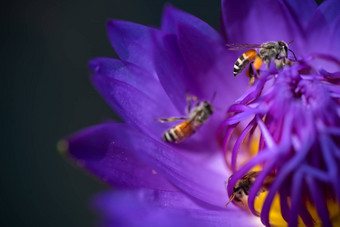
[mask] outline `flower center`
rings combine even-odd
[[[245,93],[239,100],[229,108],[226,119],[222,123],[219,129],[219,134],[227,164],[233,172],[228,183],[228,193],[235,204],[244,203],[254,215],[259,215],[264,225],[285,226],[288,222],[291,226],[302,225],[322,225],[327,226],[339,219],[340,215],[339,205],[340,201],[340,78],[340,72],[330,73],[322,69],[314,69],[312,60],[316,58],[324,59],[328,63],[333,62],[340,68],[340,61],[329,56],[321,55],[315,55],[309,57],[281,70],[273,69],[261,72],[261,76]]]

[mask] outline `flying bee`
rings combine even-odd
[[[180,120],[185,120],[180,123],[176,125],[168,130],[163,134],[162,139],[167,142],[180,143],[184,141],[192,135],[203,125],[213,112],[213,108],[211,104],[206,101],[200,102],[196,97],[192,96],[187,96],[188,105],[187,110],[189,116],[185,117],[180,117],[164,118],[156,119],[163,123],[166,122],[170,122]],[[195,107],[191,110],[192,101],[196,101]]]
[[[268,42],[261,44],[225,44],[229,50],[241,50],[249,48],[259,48],[259,52],[254,49],[250,49],[243,53],[236,61],[234,65],[233,72],[234,76],[237,76],[239,74],[250,64],[245,74],[253,80],[254,75],[259,75],[259,70],[263,63],[266,63],[269,68],[271,61],[274,61],[276,67],[279,69],[283,68],[286,65],[291,65],[292,63],[288,58],[288,51],[292,52],[294,56],[295,60],[297,60],[295,55],[293,51],[288,48],[288,46],[292,41],[288,43],[281,41],[276,42]],[[254,68],[256,73],[254,73]]]
[[[248,196],[249,192],[260,172],[261,171],[250,171],[240,179],[238,180],[233,188],[233,190],[228,202],[226,205],[227,206],[230,202],[234,200],[243,204],[243,200]],[[264,191],[268,190],[271,184],[274,179],[274,175],[272,174],[268,176],[267,176],[264,181],[262,187],[259,191],[258,193],[264,192]],[[233,176],[230,176],[228,181],[228,183],[231,178]]]

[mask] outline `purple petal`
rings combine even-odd
[[[151,77],[138,67],[131,64],[122,62],[116,60],[100,59],[96,59],[89,64],[94,65],[98,65],[96,72],[92,77],[92,81],[99,92],[110,105],[124,120],[137,126],[145,132],[157,138],[161,138],[163,132],[167,130],[169,126],[154,119],[174,116],[178,116],[178,113],[166,95],[163,89],[157,80]]]
[[[125,131],[118,132],[112,129],[115,124],[109,123],[88,128],[72,136],[67,139],[67,151],[70,156],[75,159],[77,164],[88,170],[102,180],[115,187],[132,188],[151,188],[165,190],[176,190],[165,178],[158,174],[153,169],[138,158],[130,151],[123,147],[119,147],[115,146],[116,134],[120,133],[124,136]]]
[[[131,85],[142,92],[151,97],[155,96],[162,103],[167,106],[171,106],[171,102],[164,90],[157,79],[152,76],[151,73],[138,66],[131,63],[115,59],[100,57],[102,58],[97,58],[90,61],[89,64],[90,69],[97,75],[105,78],[106,77],[110,79],[112,78],[126,83]]]
[[[161,208],[155,205],[150,201],[150,197],[157,196],[159,195],[153,195],[147,191],[140,190],[138,191],[120,191],[103,194],[98,196],[94,199],[93,206],[96,211],[102,216],[98,226],[120,226],[124,227],[137,226],[190,226],[198,224],[192,219],[185,215],[185,210],[177,210],[169,208]]]
[[[148,190],[140,190],[136,191],[127,191],[109,192],[95,197],[94,202],[94,208],[99,211],[103,218],[102,223],[106,226],[238,226],[262,226],[257,218],[243,211],[226,209],[224,210],[208,210],[198,206],[183,194],[175,192],[158,191]]]
[[[142,203],[159,207],[169,208],[184,209],[205,209],[196,202],[198,201],[193,201],[190,197],[179,191],[167,191],[163,190],[143,189],[138,189],[136,190],[127,190],[111,191],[100,194],[96,196],[95,201],[100,203],[109,205],[110,204],[117,203],[118,198],[125,198],[126,199],[135,197],[137,203],[142,201]],[[123,203],[119,205],[124,205]]]
[[[107,30],[110,41],[120,59],[133,63],[149,71],[154,75],[154,67],[151,55],[150,49],[152,42],[151,33],[156,31],[156,29],[141,25],[130,22],[114,20],[110,20],[107,24]]]
[[[340,59],[340,14],[333,22],[331,25],[330,35],[331,39],[332,48],[333,50],[331,54],[339,59]]]
[[[164,132],[174,124],[178,122],[170,123],[164,123],[154,120],[156,118],[163,118],[177,116],[187,116],[184,112],[186,104],[184,89],[182,89],[183,93],[181,98],[178,95],[179,89],[171,89],[178,97],[183,100],[182,113],[177,112],[164,90],[157,79],[151,77],[149,73],[137,66],[130,63],[114,59],[104,58],[98,58],[90,61],[90,67],[95,73],[92,78],[96,87],[106,100],[119,115],[125,120],[134,124],[150,135],[153,135],[155,139],[160,139]],[[214,134],[210,132],[218,126],[218,115],[214,114],[211,122],[211,118],[194,136],[178,147],[194,149],[198,152],[217,151]],[[180,84],[177,80],[174,83]]]
[[[208,167],[209,161],[205,163],[195,163],[191,161],[183,155],[169,146],[154,140],[144,134],[139,132],[135,129],[132,129],[125,124],[111,123],[88,129],[74,136],[69,139],[69,153],[75,158],[100,177],[106,179],[110,177],[115,178],[114,174],[119,174],[119,171],[112,171],[112,176],[108,175],[102,176],[101,171],[109,175],[111,169],[115,170],[116,165],[121,166],[118,161],[114,157],[118,151],[120,159],[128,161],[133,157],[137,160],[141,159],[141,163],[147,163],[151,169],[164,176],[173,184],[191,196],[197,199],[223,208],[227,199],[225,187],[227,172],[223,172],[223,167],[220,168],[221,175],[212,170]],[[131,174],[138,174],[139,168],[136,171],[131,164],[129,167]],[[84,164],[93,162],[98,169],[94,171],[92,167]],[[96,150],[96,144],[101,145]],[[148,177],[152,177],[152,170],[150,173]],[[87,146],[87,140],[91,142]],[[91,145],[91,149],[85,148]],[[96,157],[98,152],[100,158]],[[132,160],[133,164],[137,162]]]
[[[296,22],[282,2],[277,0],[243,0],[239,1],[231,0],[222,0],[222,11],[223,23],[227,32],[228,42],[233,43],[261,43],[269,41],[274,41],[283,40],[287,42],[294,40],[293,47],[294,51],[299,53],[301,50],[295,49],[300,46],[300,41],[302,45],[304,40],[301,40],[302,34],[302,29]]]
[[[323,3],[319,6],[318,10],[321,14],[322,13],[326,20],[327,24],[331,24],[340,14],[340,2],[337,0],[326,0],[328,1],[323,1]]]
[[[315,181],[312,177],[308,176],[306,179],[308,187],[307,185],[307,187],[310,193],[318,213],[318,215],[320,218],[322,222],[322,226],[332,226],[332,221],[331,221],[329,216],[329,212],[325,199],[321,196],[322,192],[320,185],[317,185]]]
[[[186,104],[184,100],[184,94],[187,93],[195,95],[199,98],[209,100],[216,91],[216,98],[213,103],[217,106],[227,106],[230,100],[234,100],[247,85],[246,78],[238,78],[237,80],[231,76],[232,72],[233,63],[238,56],[234,52],[226,51],[222,37],[212,28],[204,22],[186,13],[169,6],[165,8],[162,24],[162,30],[164,34],[155,33],[155,40],[154,55],[157,72],[161,83],[179,110],[183,110]],[[219,97],[228,97],[228,100],[223,100],[223,104],[219,105]]]
[[[198,145],[207,149],[207,145],[217,145],[211,141],[216,141],[214,133],[210,133],[216,131],[220,121],[224,118],[224,110],[232,103],[235,98],[239,96],[248,85],[246,77],[233,78],[231,70],[233,61],[225,49],[223,45],[217,43],[198,30],[189,25],[179,24],[178,38],[172,34],[154,35],[155,43],[154,52],[156,69],[161,83],[169,96],[179,111],[183,112],[187,104],[185,97],[186,94],[194,95],[203,100],[211,101],[214,93],[216,93],[216,98],[212,101],[212,105],[218,109],[197,134],[193,136],[197,140],[188,142],[192,146]],[[213,151],[218,149],[209,149]]]
[[[153,52],[156,71],[158,75],[159,80],[169,97],[176,106],[177,110],[183,114],[186,107],[187,103],[185,99],[186,93],[191,92],[187,90],[186,84],[190,82],[185,78],[189,73],[180,54],[179,48],[177,42],[176,35],[167,35],[156,33],[155,32],[154,36],[154,45]]]
[[[235,59],[238,58],[231,54],[231,52],[226,50],[224,46],[216,42],[195,28],[185,24],[180,24],[178,27],[178,41],[181,53],[190,73],[186,76],[186,80],[188,80],[188,90],[192,91],[199,97],[204,97],[208,100],[216,91],[216,100],[214,100],[214,104],[218,106],[229,106],[236,98],[240,96],[247,86],[247,79],[244,77],[234,78],[231,71]]]
[[[335,41],[331,33],[332,25],[337,20],[340,13],[340,6],[339,1],[333,0],[324,1],[318,8],[315,12],[309,23],[306,33],[308,34],[308,39],[307,54],[318,52],[317,53],[331,54],[332,55],[339,56],[338,52],[334,51],[333,41]],[[338,42],[340,40],[337,38]]]
[[[291,13],[297,23],[299,23],[304,27],[306,27],[308,22],[317,8],[317,5],[315,1],[313,0],[285,0],[284,2],[288,8],[290,13]]]
[[[288,221],[292,226],[296,226],[298,222],[298,215],[299,215],[307,227],[308,226],[312,226],[315,224],[313,219],[305,206],[300,206],[302,205],[300,200],[302,192],[302,186],[304,182],[303,177],[303,173],[302,169],[298,169],[300,170],[297,170],[293,178],[293,182],[291,186],[291,199],[292,203],[290,212],[289,221]]]
[[[160,81],[175,104],[180,103],[182,110],[185,104],[183,97],[185,93],[196,95],[200,99],[210,100],[216,91],[216,99],[213,104],[214,106],[223,107],[230,105],[233,100],[240,95],[247,85],[247,79],[244,77],[234,78],[232,75],[233,61],[238,57],[225,50],[224,46],[216,42],[195,28],[185,24],[180,24],[178,27],[178,37],[171,35],[154,36],[157,44],[154,49],[155,53],[155,62],[157,71]]]
[[[212,27],[205,22],[196,17],[178,9],[170,5],[166,5],[165,9],[164,10],[162,20],[162,24],[161,28],[163,32],[169,33],[176,34],[177,30],[178,24],[184,24],[189,25],[195,28],[207,36],[208,36],[216,42],[222,43],[223,41],[217,31],[212,28]]]

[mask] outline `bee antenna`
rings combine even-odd
[[[295,41],[293,40],[287,43],[287,45],[289,45],[293,42]]]
[[[296,62],[297,60],[297,58],[294,52],[290,49],[288,49],[293,55],[295,59]]]

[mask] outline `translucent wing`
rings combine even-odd
[[[233,43],[229,43],[224,45],[226,46],[228,50],[241,50],[255,48],[261,48],[261,45],[263,44],[247,44]]]

